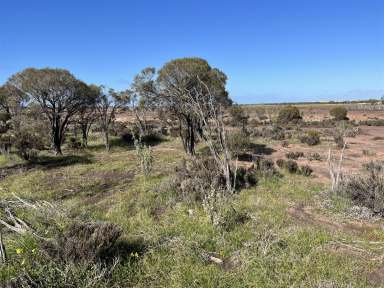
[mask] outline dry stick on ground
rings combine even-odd
[[[333,163],[332,158],[331,148],[329,148],[328,157],[327,161],[330,175],[331,177],[332,182],[331,191],[334,192],[335,192],[338,187],[340,181],[342,164],[344,158],[344,154],[347,143],[345,141],[342,149],[337,167],[335,167],[335,163]]]
[[[26,222],[14,215],[13,211],[12,211],[11,207],[20,207],[37,210],[41,210],[47,207],[53,208],[53,206],[45,202],[33,204],[26,201],[16,196],[15,195],[16,200],[6,200],[0,201],[0,207],[2,211],[3,209],[4,215],[2,220],[0,217],[0,224],[9,230],[18,234],[23,234],[30,233],[41,240],[45,240],[49,241],[49,239],[39,236],[33,228],[29,226]]]
[[[6,261],[7,260],[5,247],[3,243],[2,232],[0,228],[0,265],[5,263]]]

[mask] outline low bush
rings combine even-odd
[[[254,162],[256,171],[260,174],[265,177],[269,177],[278,176],[280,175],[276,169],[273,161],[269,159],[266,159],[262,157],[257,157]]]
[[[286,136],[285,129],[279,126],[275,125],[272,126],[262,127],[263,128],[254,130],[252,136],[267,138],[269,138],[273,140],[285,140],[286,138]]]
[[[278,167],[282,169],[286,167],[286,160],[282,159],[278,159],[277,161],[276,159],[276,164]]]
[[[300,141],[310,146],[318,145],[320,142],[320,134],[318,131],[314,130],[308,130],[304,135],[300,137]]]
[[[277,118],[277,122],[279,123],[286,124],[290,122],[296,123],[300,121],[302,118],[300,111],[296,106],[289,105],[287,106],[286,106],[280,110]]]
[[[93,262],[95,263],[101,259],[108,257],[109,252],[113,247],[121,234],[121,229],[114,224],[101,222],[74,222],[65,232],[57,241],[58,245],[53,248],[45,247],[46,252],[47,250],[53,258],[66,262],[83,263],[89,263]]]
[[[382,163],[372,163],[365,168],[368,169],[366,174],[344,176],[340,182],[337,188],[337,192],[342,195],[351,199],[355,205],[366,207],[370,209],[375,213],[379,213],[384,216],[384,172],[384,167]]]
[[[68,143],[68,148],[73,149],[80,149],[82,146],[82,144],[80,140],[79,140],[75,137],[70,137]]]
[[[248,116],[243,108],[239,105],[232,105],[229,110],[231,116],[231,120],[230,122],[232,126],[242,127],[244,131],[248,123],[249,116]]]
[[[346,108],[342,106],[337,106],[333,108],[332,108],[329,112],[332,117],[336,120],[339,121],[344,120],[348,120],[347,115],[348,112]]]
[[[369,120],[361,121],[360,120],[359,125],[374,126],[384,126],[384,119],[371,119]]]
[[[321,155],[319,153],[315,152],[312,152],[307,155],[307,159],[310,161],[321,161],[322,159]]]
[[[313,169],[310,166],[306,165],[302,165],[304,166],[300,166],[299,173],[300,174],[307,177],[311,175],[313,173]]]
[[[232,207],[231,207],[224,212],[221,218],[218,222],[218,226],[222,228],[224,230],[228,232],[234,229],[239,225],[241,225],[250,220],[250,216],[246,212],[240,211],[237,210]]]
[[[300,158],[300,157],[304,157],[304,153],[302,152],[295,151],[297,152],[295,152],[292,151],[285,154],[285,155],[287,159],[291,159],[296,160]]]
[[[237,169],[236,174],[236,189],[246,188],[254,186],[257,184],[258,180],[256,176],[256,171],[253,169],[247,169],[245,168],[241,167]]]
[[[297,162],[293,160],[288,160],[287,162],[286,160],[285,167],[289,173],[294,174],[296,174],[298,172],[299,168]]]
[[[228,143],[229,149],[233,154],[234,156],[238,156],[242,153],[243,153],[248,149],[251,147],[251,141],[248,133],[247,133],[242,130],[240,131],[236,131],[229,133],[228,138]]]
[[[333,136],[334,141],[337,147],[341,149],[342,148],[344,147],[346,143],[345,144],[344,136],[343,134],[337,131],[336,131]]]

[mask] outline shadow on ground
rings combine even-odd
[[[270,155],[277,151],[276,150],[264,144],[260,144],[252,143],[250,149],[251,153],[258,155]]]
[[[85,153],[87,154],[77,155],[70,155],[56,156],[52,156],[48,155],[40,156],[36,159],[35,160],[28,163],[27,166],[37,167],[38,166],[43,166],[43,168],[48,169],[56,168],[60,167],[64,167],[76,164],[89,164],[93,163],[93,157],[91,154]]]

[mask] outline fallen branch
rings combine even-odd
[[[1,265],[5,263],[7,259],[5,247],[3,243],[2,233],[0,229],[0,265]]]

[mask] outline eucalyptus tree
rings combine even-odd
[[[97,96],[95,104],[96,111],[104,137],[104,143],[107,151],[111,150],[110,149],[110,145],[109,132],[110,128],[114,121],[117,110],[124,107],[130,100],[130,96],[128,91],[123,91],[119,92],[112,89],[107,89],[103,86],[99,86],[96,91],[97,91]]]
[[[202,97],[209,98],[207,91],[210,91],[210,95],[214,95],[215,99],[215,103],[225,106],[230,106],[232,103],[225,88],[227,79],[226,75],[221,71],[210,66],[206,60],[199,58],[181,58],[166,63],[158,72],[156,82],[147,82],[145,98],[147,102],[161,109],[165,109],[171,113],[177,120],[179,125],[179,132],[183,143],[184,149],[187,153],[193,155],[195,152],[195,145],[199,134],[203,132],[202,127],[203,124],[200,118],[191,108],[189,104],[190,100]],[[207,85],[208,89],[196,91],[200,87],[202,82]],[[152,87],[152,93],[148,93]],[[153,69],[148,71],[154,73]]]
[[[56,154],[62,154],[61,146],[63,142],[68,124],[75,114],[79,112],[84,102],[84,84],[73,76],[69,71],[62,69],[56,69],[46,68],[42,69],[28,68],[14,75],[8,80],[7,84],[20,93],[29,99],[30,103],[39,105],[42,112],[49,121],[50,125],[51,143]]]
[[[84,100],[74,120],[74,124],[80,128],[82,136],[82,143],[83,148],[88,146],[88,139],[89,133],[93,124],[94,124],[97,119],[96,103],[98,99],[100,91],[99,87],[95,85],[83,85],[83,93]]]

